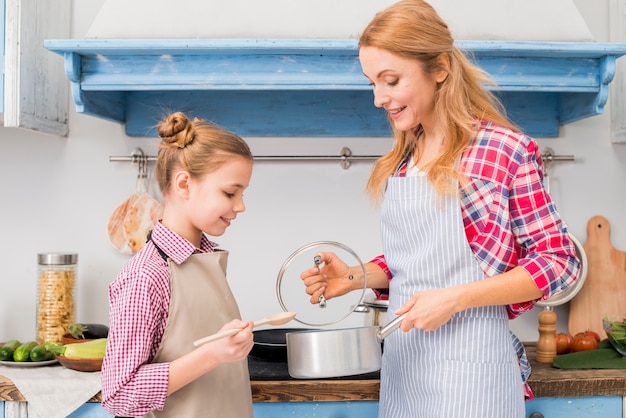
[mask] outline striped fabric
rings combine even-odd
[[[465,175],[466,183],[461,189],[462,199],[460,203],[466,239],[486,276],[493,276],[507,271],[519,265],[527,271],[544,294],[543,300],[568,288],[578,276],[580,265],[577,259],[574,244],[567,232],[567,227],[558,214],[551,197],[543,186],[543,167],[540,150],[533,138],[484,121],[470,145],[462,155],[460,170]],[[509,318],[514,318],[531,309],[537,301],[528,301],[507,306]],[[393,277],[383,254],[371,260],[386,272],[390,281]],[[399,176],[406,176],[406,165],[399,171]],[[379,297],[386,298],[384,290],[378,290]]]
[[[488,306],[469,309],[455,314],[448,323],[434,331],[427,332],[415,329],[405,332],[395,332],[386,337],[381,374],[379,418],[428,418],[435,417],[458,418],[521,418],[525,414],[523,385],[513,339],[508,327],[508,316],[505,306]],[[388,312],[394,312],[416,292],[433,288],[454,286],[482,280],[485,275],[465,240],[465,233],[458,198],[451,195],[438,195],[425,176],[389,178],[381,213],[381,235],[389,269],[394,278],[390,283]]]

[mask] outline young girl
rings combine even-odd
[[[246,358],[253,345],[252,324],[240,320],[238,307],[226,280],[227,251],[220,250],[204,235],[221,236],[240,212],[244,212],[243,192],[249,186],[252,170],[252,155],[246,143],[236,135],[199,119],[189,120],[182,112],[170,114],[158,124],[158,133],[162,141],[156,165],[156,178],[165,200],[163,217],[155,226],[143,248],[130,260],[109,288],[110,308],[110,332],[102,369],[103,407],[114,415],[161,417],[253,417],[249,375]],[[229,337],[194,348],[193,341],[223,329],[244,328],[241,332]]]

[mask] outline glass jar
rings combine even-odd
[[[68,333],[69,327],[75,320],[75,310],[74,293],[76,277],[76,271],[78,255],[69,253],[44,253],[38,255],[38,297],[36,320],[37,318],[37,339],[38,343],[51,342],[61,344],[63,335]]]

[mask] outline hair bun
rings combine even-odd
[[[193,124],[183,112],[176,112],[169,115],[158,124],[157,129],[159,136],[164,143],[183,148],[194,140],[195,129]]]

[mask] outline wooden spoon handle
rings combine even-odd
[[[193,345],[197,347],[203,344],[225,338],[229,337],[236,334],[242,330],[242,328],[233,328],[218,332],[209,336],[194,341]],[[259,320],[254,322],[254,327],[255,327],[269,323],[272,320],[268,318],[263,318],[265,319]]]
[[[282,313],[284,314],[274,315],[258,320],[253,323],[253,328],[263,325],[267,324],[271,324],[276,325],[285,323],[291,320],[295,316],[295,312]],[[232,329],[224,330],[217,333],[200,339],[195,341],[193,345],[197,347],[205,343],[217,340],[228,337],[234,335],[242,330],[242,328],[234,328]]]
[[[262,325],[268,324],[272,322],[272,319],[270,318],[264,318],[260,320],[254,321],[253,326],[255,328]]]
[[[229,337],[236,334],[242,330],[241,328],[234,328],[230,329],[227,329],[203,338],[194,341],[193,345],[197,347],[203,344],[221,339]]]

